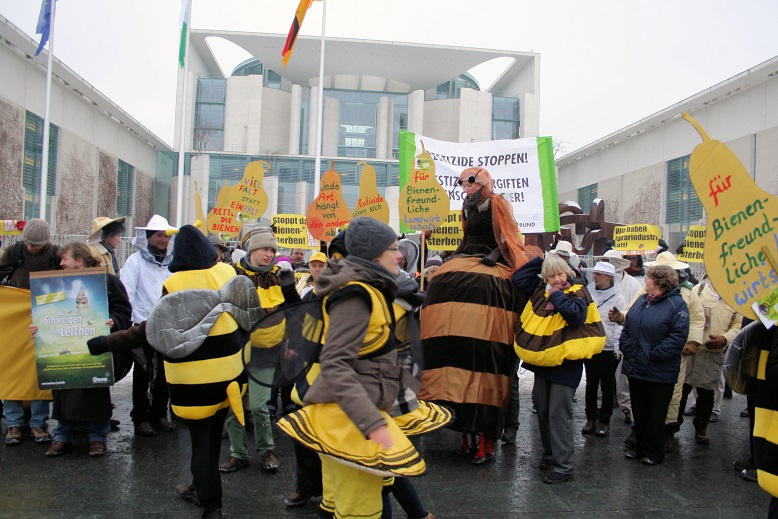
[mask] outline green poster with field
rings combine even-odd
[[[89,268],[58,271],[38,272],[31,273],[30,280],[32,311],[32,323],[39,328],[34,337],[38,382],[40,389],[69,389],[111,386],[114,382],[112,354],[108,353],[97,356],[90,355],[87,345],[89,339],[111,333],[106,322],[109,318],[105,270],[101,268]]]

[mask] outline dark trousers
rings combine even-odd
[[[596,420],[598,416],[598,392],[601,387],[602,393],[601,409],[599,411],[599,421],[603,424],[609,424],[613,412],[614,390],[614,374],[619,363],[611,350],[594,355],[591,359],[585,359],[584,364],[586,375],[585,410],[587,420]]]
[[[274,387],[272,389],[270,398],[267,403],[268,410],[271,414],[275,414],[279,417],[288,413],[294,410],[296,406],[295,405],[291,398],[291,393],[294,386],[293,383],[280,388]],[[278,402],[279,392],[281,397],[281,413],[278,413]]]
[[[167,417],[168,397],[169,399],[167,384],[164,371],[164,363],[159,353],[149,348],[145,353],[150,360],[147,366],[142,365],[136,360],[133,365],[133,385],[132,390],[133,406],[131,417],[134,424],[138,424]]]
[[[392,486],[385,486],[382,491],[383,509],[381,519],[392,519],[392,508],[389,493],[393,494],[404,511],[410,519],[424,519],[428,514],[421,501],[415,488],[409,478],[401,477],[396,477]]]
[[[632,377],[628,379],[631,398],[635,432],[638,444],[638,449],[645,456],[659,462],[664,460],[665,422],[668,406],[672,397],[674,387],[674,383],[661,383],[639,380]]]
[[[313,496],[318,496],[322,495],[322,477],[321,460],[318,453],[305,447],[297,441],[293,442],[296,461],[296,492],[302,495]]]
[[[697,399],[695,404],[696,410],[695,416],[693,422],[695,429],[700,429],[704,430],[708,424],[713,410],[714,402],[714,390],[705,389],[697,387]],[[677,421],[679,428],[684,420],[684,412],[688,397],[693,388],[690,384],[683,384],[682,395],[679,406],[679,411]]]
[[[778,519],[778,497],[772,497],[769,505],[768,514],[768,519]]]
[[[219,469],[218,467],[222,440],[221,435],[227,412],[226,408],[218,411],[213,417],[201,420],[193,420],[188,422],[192,448],[191,459],[191,471],[193,478],[192,485],[197,493],[202,506],[207,511],[220,509],[222,505],[222,489]]]
[[[511,378],[511,389],[510,398],[508,406],[505,424],[505,429],[511,429],[517,432],[519,425],[520,402],[519,387],[520,380],[518,368]]]

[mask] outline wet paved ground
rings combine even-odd
[[[413,480],[425,505],[438,518],[588,517],[593,518],[766,518],[769,498],[756,484],[744,481],[730,463],[747,452],[748,419],[738,417],[746,398],[736,394],[734,400],[724,400],[721,421],[709,426],[710,446],[695,445],[692,425],[688,420],[677,439],[677,449],[659,466],[649,467],[624,459],[622,442],[630,432],[616,409],[610,438],[583,437],[579,432],[584,421],[583,384],[578,388],[578,402],[574,404],[576,424],[576,479],[561,485],[542,484],[543,473],[536,467],[541,451],[535,416],[530,412],[531,372],[521,378],[521,422],[517,445],[500,445],[495,462],[476,467],[454,453],[458,447],[458,434],[445,430],[423,437],[417,444],[427,463],[429,474]],[[172,433],[159,433],[153,438],[135,438],[129,417],[131,380],[129,376],[114,388],[115,418],[122,420],[121,430],[110,434],[107,455],[101,458],[88,457],[86,434],[77,438],[75,450],[59,458],[45,458],[46,447],[35,444],[26,437],[23,445],[12,447],[0,446],[0,518],[29,519],[68,518],[197,518],[201,511],[175,497],[174,486],[179,483],[189,483],[189,441],[187,429],[181,425]],[[247,469],[222,476],[226,517],[246,518],[315,517],[315,504],[288,510],[281,500],[293,489],[294,463],[291,440],[280,434],[275,435],[282,468],[275,474],[264,474],[256,462]],[[394,517],[406,517],[395,501]],[[228,440],[224,440],[222,460],[227,458]]]

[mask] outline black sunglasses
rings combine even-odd
[[[471,175],[467,180],[466,178],[466,182],[470,184],[474,184],[477,176],[480,172],[480,168],[479,170],[475,175]],[[463,180],[459,179],[457,182],[460,187],[463,186],[464,182]]]

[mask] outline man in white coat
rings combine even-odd
[[[131,242],[137,251],[128,257],[120,273],[120,278],[126,289],[132,306],[132,320],[136,325],[146,321],[153,306],[162,296],[163,284],[172,273],[167,269],[172,259],[172,246],[171,239],[166,232],[170,227],[168,221],[160,215],[154,215],[145,227],[135,227],[136,235]],[[154,436],[155,430],[172,431],[174,427],[167,417],[168,392],[164,372],[164,365],[158,353],[149,348],[145,353],[146,363],[136,361],[134,365],[133,384],[133,409],[131,413],[136,436]],[[134,352],[136,357],[145,358],[140,352]],[[151,399],[147,396],[151,388]]]

